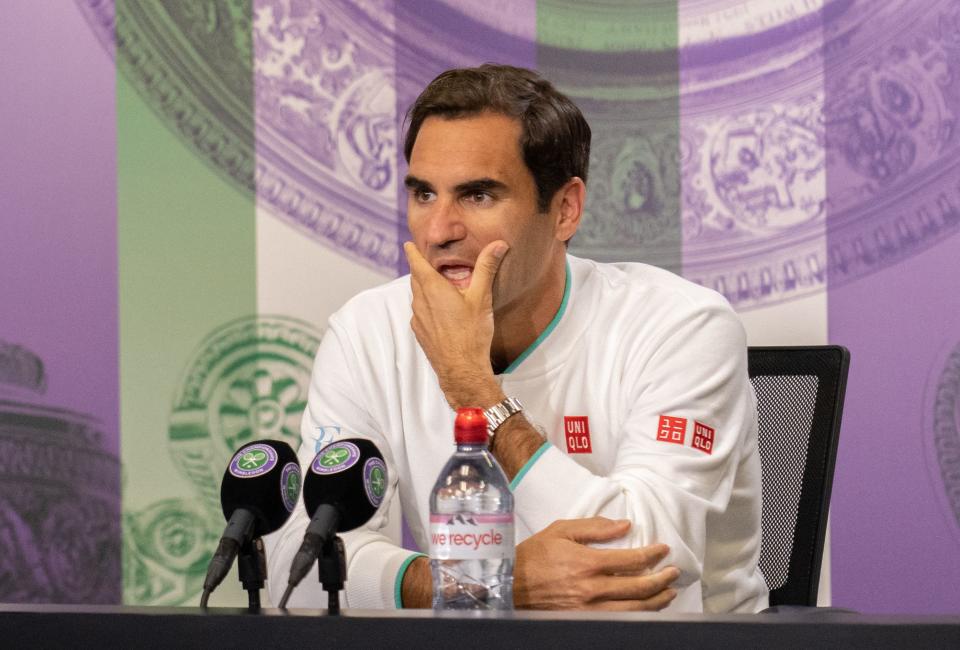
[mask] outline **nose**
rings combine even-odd
[[[425,245],[432,247],[444,248],[467,237],[466,227],[455,201],[438,198],[425,212],[422,216],[424,220],[424,227]]]

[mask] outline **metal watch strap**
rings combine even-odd
[[[493,436],[506,419],[515,414],[519,413],[524,409],[522,404],[517,398],[509,397],[502,401],[484,410],[484,414],[487,420],[488,435]]]

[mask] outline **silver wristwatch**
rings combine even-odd
[[[504,400],[484,410],[484,414],[486,418],[488,432],[491,437],[495,434],[496,430],[501,426],[506,419],[515,414],[519,413],[524,409],[522,404],[517,398],[509,397]]]

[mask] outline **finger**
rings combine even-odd
[[[412,242],[404,242],[403,247],[410,271],[411,286],[414,290],[414,298],[416,298],[416,292],[420,287],[421,284],[420,277],[422,273],[418,258],[423,259]]]
[[[404,242],[403,248],[411,271],[411,277],[418,281],[422,282],[434,275],[439,275],[420,253],[413,242]]]
[[[416,311],[416,305],[424,301],[424,289],[423,284],[417,276],[413,273],[411,273],[411,281],[410,283],[412,295],[412,303],[414,307],[414,311]]]
[[[664,544],[654,544],[642,547],[625,549],[588,549],[589,555],[599,571],[611,574],[615,573],[638,572],[645,574],[650,569],[667,556],[670,548]]]
[[[606,576],[594,579],[590,582],[592,591],[590,600],[595,601],[618,600],[646,600],[669,588],[672,583],[676,581],[680,574],[679,570],[674,567],[668,567],[649,575],[636,577],[628,576]]]
[[[628,520],[614,520],[603,517],[592,517],[579,519],[561,520],[554,523],[550,528],[560,536],[582,544],[611,541],[622,537],[629,531],[631,524]]]
[[[605,611],[660,611],[669,605],[676,597],[678,593],[676,589],[667,589],[647,599],[631,600],[617,600],[601,601],[587,604],[584,608],[588,610]]]
[[[488,244],[483,249],[477,259],[472,275],[470,285],[466,293],[478,297],[487,295],[491,292],[494,279],[504,256],[509,248],[508,244],[500,239]]]
[[[411,327],[416,333],[418,322],[421,319],[424,309],[425,299],[423,286],[411,276],[411,290],[412,294],[411,305]]]

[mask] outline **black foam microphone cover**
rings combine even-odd
[[[296,455],[290,446],[281,441],[261,440],[242,446],[234,455],[228,465],[221,483],[221,505],[227,525],[216,549],[208,564],[200,605],[206,607],[207,598],[229,572],[234,560],[246,544],[280,528],[289,517],[299,496],[301,484],[301,472]]]
[[[257,538],[279,529],[289,517],[299,496],[301,481],[301,472],[295,452],[286,442],[272,440],[259,440],[246,445],[235,453],[225,471],[221,485],[221,503],[224,516],[228,523],[239,508],[253,514],[254,520],[251,538]]]
[[[340,543],[335,533],[350,531],[366,523],[375,513],[383,500],[387,485],[387,469],[381,453],[374,443],[362,438],[351,438],[330,443],[319,451],[307,469],[303,487],[303,499],[310,520],[302,543],[291,564],[287,588],[278,606],[284,608],[293,590],[306,575],[314,561],[322,557],[321,565],[329,568],[341,560],[334,551],[336,545]],[[330,593],[330,602],[333,609],[335,595],[342,586],[345,579],[345,565],[326,574],[321,570],[320,577],[325,589]]]
[[[371,519],[383,500],[387,485],[387,469],[382,454],[373,442],[360,438],[351,438],[337,441],[329,444],[318,452],[305,475],[303,489],[303,497],[308,515],[312,518],[320,505],[333,506],[339,514],[336,532],[345,532],[359,527]]]

